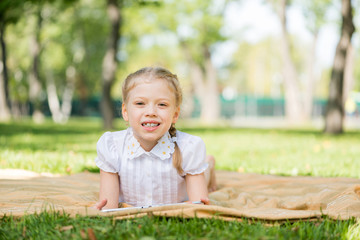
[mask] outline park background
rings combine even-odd
[[[86,170],[98,171],[94,163],[96,155],[96,141],[105,130],[123,130],[128,126],[121,119],[121,84],[128,74],[144,66],[164,66],[179,76],[183,90],[184,100],[177,128],[202,137],[207,145],[207,153],[216,156],[216,169],[269,174],[360,177],[358,170],[360,115],[360,39],[356,28],[360,24],[359,1],[303,0],[244,1],[218,0],[214,1],[196,0],[181,1],[59,0],[5,0],[0,3],[1,30],[0,119],[0,167],[25,169],[40,173],[44,172],[70,174]]]
[[[50,115],[55,123],[66,123],[70,116],[89,116],[102,117],[104,128],[113,129],[113,119],[120,115],[122,81],[130,73],[144,66],[164,66],[179,76],[184,92],[182,119],[198,119],[201,124],[214,125],[224,123],[230,126],[289,126],[298,125],[313,126],[334,133],[342,133],[344,125],[359,128],[360,96],[360,77],[359,64],[360,40],[355,28],[359,23],[359,1],[354,1],[342,15],[343,2],[330,0],[312,1],[301,0],[285,1],[232,1],[228,0],[206,1],[120,1],[114,0],[104,1],[78,0],[8,1],[1,1],[1,44],[0,119],[7,121],[32,116],[33,121],[40,123]],[[336,59],[343,61],[341,69],[334,69]],[[337,55],[336,49],[341,38],[346,44],[341,44]]]
[[[99,172],[95,165],[96,143],[104,131],[126,129],[126,123],[120,119],[121,95],[121,83],[128,74],[144,66],[164,66],[179,76],[184,94],[181,117],[177,129],[199,136],[205,141],[208,153],[217,157],[216,169],[250,173],[319,177],[347,177],[360,178],[360,96],[360,40],[358,30],[360,22],[359,1],[341,0],[181,0],[136,0],[1,0],[0,5],[0,40],[1,44],[0,77],[0,161],[1,178],[10,169],[23,169],[15,177],[53,177],[88,172]],[[17,218],[5,216],[0,219],[0,238],[8,239],[33,238],[99,238],[189,239],[202,237],[228,239],[360,239],[360,223],[355,219],[340,221],[323,218],[313,222],[301,221],[270,224],[243,218],[240,222],[227,222],[211,219],[176,219],[147,217],[130,220],[115,220],[111,218],[69,217],[66,213],[47,212]]]

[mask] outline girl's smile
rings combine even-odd
[[[156,145],[158,140],[168,131],[171,126],[171,124],[176,122],[178,118],[180,110],[180,107],[176,106],[176,101],[174,91],[167,82],[161,79],[150,79],[152,80],[140,81],[130,90],[127,101],[122,106],[122,111],[123,117],[133,129],[134,136],[139,142],[141,146],[144,150],[149,151]]]
[[[145,130],[149,131],[153,131],[157,129],[160,125],[160,123],[152,121],[148,121],[146,122],[145,122],[141,124],[144,128]]]

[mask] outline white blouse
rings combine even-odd
[[[189,174],[193,175],[203,173],[209,165],[205,162],[206,154],[205,144],[200,137],[177,131],[176,138],[171,138],[168,132],[160,139],[155,147],[149,152],[145,151],[133,135],[132,128],[126,130],[115,132],[106,132],[100,138],[97,144],[97,156],[95,160],[96,165],[101,169],[106,172],[118,173],[120,181],[120,193],[119,202],[124,202],[136,206],[143,206],[161,204],[178,203],[188,200],[185,181],[185,175]],[[174,140],[177,143],[182,155],[182,168],[184,173],[181,177],[177,172],[172,163],[172,155],[175,147]]]

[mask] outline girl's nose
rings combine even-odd
[[[156,106],[149,104],[146,110],[146,115],[149,116],[156,116]]]

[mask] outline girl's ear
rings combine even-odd
[[[123,102],[122,107],[122,116],[125,121],[128,121],[128,116],[126,106]]]
[[[174,114],[172,123],[176,123],[179,117],[180,113],[180,107],[177,107]]]

